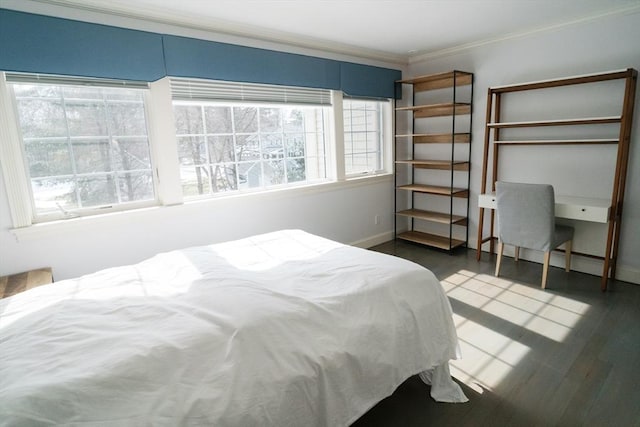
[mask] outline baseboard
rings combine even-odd
[[[598,276],[602,276],[603,261],[586,257],[574,256],[571,262],[571,270],[593,275]],[[640,285],[640,270],[632,267],[618,264],[616,268],[616,280],[622,281],[638,285]],[[523,250],[521,252],[521,258],[533,262],[542,263],[542,252]],[[564,268],[564,254],[560,253],[552,253],[550,264],[556,267]],[[513,249],[505,244],[505,256],[513,257]],[[477,248],[477,239],[469,239],[469,246],[475,249]],[[488,250],[483,249],[483,253],[488,253]]]
[[[616,271],[616,279],[621,281],[628,282],[634,284],[640,285],[640,270],[624,266],[617,266]]]
[[[394,235],[393,231],[388,231],[368,238],[359,240],[355,242],[350,243],[351,247],[352,246],[363,248],[369,248],[389,241],[393,239]]]

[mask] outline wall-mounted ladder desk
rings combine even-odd
[[[477,259],[480,259],[483,244],[490,242],[490,253],[494,252],[495,199],[492,194],[495,190],[495,183],[498,179],[499,150],[501,146],[532,146],[572,145],[577,147],[596,144],[615,144],[617,148],[612,194],[610,199],[602,200],[560,196],[556,196],[556,217],[608,223],[606,247],[603,257],[586,254],[574,253],[604,260],[601,284],[601,291],[607,290],[608,278],[615,276],[628,162],[637,78],[637,71],[631,68],[623,70],[511,85],[488,88],[481,193],[479,197],[479,217],[477,253]],[[610,116],[532,121],[502,122],[503,108],[502,96],[508,93],[586,84],[621,79],[625,81],[621,112],[619,116]],[[600,139],[586,139],[580,138],[552,139],[504,140],[500,138],[500,129],[517,128],[532,128],[562,126],[568,127],[601,124],[619,124],[618,138]],[[490,209],[490,236],[483,237],[485,209]],[[490,178],[488,168],[490,161],[492,165]],[[486,187],[490,182],[490,190]]]

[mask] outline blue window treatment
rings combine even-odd
[[[178,77],[203,78],[218,80],[310,87],[326,89],[340,89],[340,68],[338,62],[325,59],[248,47],[175,36],[164,36],[164,49],[166,65],[168,75]]]
[[[145,81],[154,81],[166,75],[164,66],[161,35],[152,33],[26,13],[0,9],[0,70],[9,71],[67,75]]]
[[[0,8],[0,70],[8,71],[147,81],[151,82],[166,76],[184,77],[341,90],[351,96],[382,98],[394,98],[394,81],[401,79],[401,72],[397,70],[303,55],[148,32],[33,14]]]

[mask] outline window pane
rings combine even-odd
[[[277,132],[282,130],[281,109],[277,108],[260,108],[260,128],[261,132]]]
[[[148,171],[142,172],[131,172],[120,174],[118,176],[120,194],[121,200],[129,202],[151,198],[153,197],[153,180],[152,173]]]
[[[206,107],[205,110],[207,133],[233,133],[233,126],[230,107]]]
[[[18,98],[24,99],[32,97],[41,98],[60,98],[62,89],[58,86],[42,85],[21,84],[19,85],[14,85],[13,88],[15,96]]]
[[[76,173],[108,172],[112,170],[111,165],[112,161],[111,156],[111,151],[108,140],[73,140],[72,147],[76,169]]]
[[[37,211],[43,213],[57,212],[62,213],[66,210],[73,210],[79,207],[75,190],[76,188],[75,181],[70,177],[66,178],[32,179],[32,188],[34,199],[34,204]]]
[[[262,186],[262,171],[260,162],[249,162],[247,163],[241,163],[238,165],[239,171],[239,188],[253,188]]]
[[[66,102],[66,111],[68,122],[70,136],[98,136],[107,134],[107,123],[105,119],[105,108],[104,104],[91,103],[86,103]]]
[[[286,136],[286,153],[287,157],[303,157],[305,154],[305,143],[304,134],[290,134]]]
[[[258,133],[253,135],[238,135],[236,139],[236,157],[237,161],[241,161],[250,160],[260,159],[261,155],[260,147],[260,143]]]
[[[233,141],[233,136],[213,136],[207,138],[209,145],[209,162],[214,163],[233,162],[235,159],[235,155]]]
[[[140,90],[86,86],[12,83],[12,87],[18,112],[18,117],[32,188],[36,216],[51,213],[65,214],[68,212],[101,206],[112,206],[123,203],[154,200],[155,196],[143,94]]]
[[[88,100],[102,100],[105,89],[97,87],[85,86],[62,86],[60,89],[65,99],[70,100],[75,100],[79,99]]]
[[[235,132],[239,133],[258,132],[258,122],[257,117],[258,109],[255,107],[234,107],[233,110],[235,126]]]
[[[77,179],[77,184],[80,197],[80,202],[83,207],[93,207],[98,206],[111,205],[117,202],[116,180],[114,175],[108,174],[109,175],[86,176],[82,176]]]
[[[343,104],[344,120],[345,171],[346,175],[381,171],[383,167],[383,128],[382,114],[384,101],[365,101],[345,100]]]
[[[181,182],[184,196],[196,196],[210,193],[211,189],[208,172],[206,168],[199,166],[183,166],[180,168]]]
[[[21,128],[22,137],[26,139],[37,137],[63,137],[68,135],[65,120],[65,115],[62,100],[54,98],[45,100],[25,99],[19,100],[17,104],[18,112]]]
[[[25,141],[25,150],[30,173],[31,177],[41,177],[59,175],[66,175],[72,173],[68,141],[66,138],[57,140],[42,140]]]
[[[222,192],[259,188],[318,179],[326,177],[324,125],[324,113],[321,107],[269,107],[246,104],[227,105],[205,102],[197,105],[192,102],[173,101],[178,132],[179,154],[182,168],[184,197],[197,196]],[[206,175],[212,184],[208,187],[199,181]],[[186,117],[190,117],[189,133],[185,132]],[[202,166],[199,176],[196,169],[189,165]],[[315,156],[312,161],[306,161],[309,155]]]
[[[306,176],[305,171],[306,171],[305,164],[305,160],[301,158],[299,159],[287,159],[287,178],[288,182],[297,182],[306,180]]]
[[[144,98],[142,92],[138,91],[130,90],[123,90],[116,88],[102,88],[103,96],[108,100],[119,101],[135,101],[139,103],[144,103]]]
[[[182,137],[178,138],[178,142],[179,160],[181,165],[198,165],[205,164],[207,159],[206,148],[204,137],[197,137]]]
[[[174,105],[174,116],[177,135],[203,134],[203,129],[202,112],[199,106]]]
[[[284,161],[280,160],[273,160],[265,162],[263,166],[264,168],[265,182],[266,180],[267,185],[277,185],[284,184],[285,180]]]
[[[141,103],[108,103],[108,113],[110,120],[111,131],[112,135],[123,136],[143,136],[147,135],[144,105]]]
[[[113,140],[113,158],[115,170],[127,171],[134,170],[151,170],[151,159],[148,141],[142,138],[119,138]]]
[[[284,132],[304,132],[304,114],[302,110],[298,109],[292,109],[284,109]]]
[[[213,167],[213,192],[219,192],[237,190],[236,164],[214,164]]]
[[[284,150],[282,136],[281,134],[268,134],[263,137],[262,155],[263,159],[279,159],[284,157]]]

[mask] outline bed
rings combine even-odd
[[[237,426],[345,426],[353,422],[415,373],[431,384],[431,396],[438,401],[465,402],[465,396],[449,375],[448,361],[458,357],[458,346],[450,305],[439,282],[429,270],[404,259],[345,245],[298,230],[285,230],[229,242],[162,253],[135,265],[107,269],[75,279],[61,281],[0,300],[0,425],[164,426],[191,425]]]

